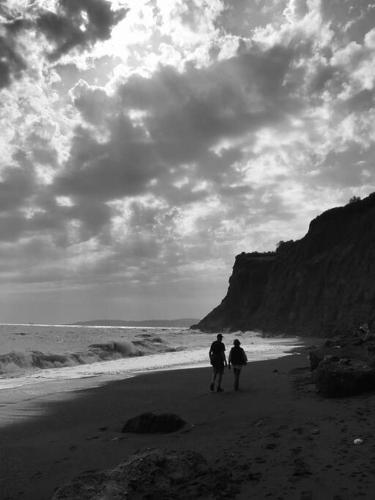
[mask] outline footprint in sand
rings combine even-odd
[[[273,432],[268,435],[275,438],[279,438],[281,437],[279,433],[277,432]]]
[[[312,492],[310,491],[303,491],[300,496],[300,500],[312,500],[313,498]]]
[[[251,481],[255,481],[258,482],[262,478],[262,474],[260,473],[249,473],[247,476],[247,480]]]
[[[302,447],[297,447],[295,448],[291,448],[290,451],[294,454],[300,454],[302,451]]]
[[[300,436],[303,432],[303,428],[299,427],[295,427],[297,428],[293,428],[292,431],[298,433]]]
[[[267,449],[272,450],[276,448],[277,446],[277,444],[275,443],[269,443],[264,447]]]

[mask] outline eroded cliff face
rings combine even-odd
[[[329,336],[352,331],[365,322],[375,328],[375,193],[362,200],[324,212],[310,223],[309,231],[301,240],[282,243],[275,253],[242,253],[236,257],[226,296],[221,303],[194,327],[204,331],[222,331],[255,329],[270,333],[284,333],[302,335]]]

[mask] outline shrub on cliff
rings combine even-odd
[[[352,196],[354,197],[351,197],[348,203],[349,204],[355,203],[361,201],[361,198],[357,196]]]

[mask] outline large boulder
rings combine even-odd
[[[309,350],[310,370],[315,370],[323,359],[329,357],[333,357],[341,359],[345,358],[361,360],[372,366],[375,362],[375,336],[369,332],[364,335],[354,331],[351,335],[347,335],[337,336],[331,339],[327,339],[320,347],[312,346]]]
[[[375,367],[360,359],[340,358],[330,356],[326,356],[313,373],[313,378],[317,388],[318,392],[325,396],[334,397],[350,396],[359,394],[365,392],[375,390]]]
[[[207,462],[199,453],[187,450],[177,451],[165,451],[158,449],[141,451],[133,455],[113,469],[108,471],[88,472],[80,475],[67,484],[59,488],[54,494],[52,500],[150,500],[182,500],[218,498],[230,491],[236,490],[230,476],[221,472],[215,474],[208,466]]]
[[[150,412],[141,414],[128,420],[123,427],[122,432],[145,433],[165,433],[174,432],[182,428],[186,425],[185,421],[177,415],[169,413],[159,414],[155,414]]]

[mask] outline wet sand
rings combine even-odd
[[[0,499],[44,500],[51,498],[55,488],[83,471],[111,468],[136,451],[146,448],[191,449],[203,454],[212,468],[230,470],[239,487],[239,492],[231,497],[241,499],[280,499],[289,500],[373,498],[375,487],[375,441],[373,429],[375,416],[375,394],[343,399],[325,399],[319,396],[311,383],[306,355],[291,355],[281,359],[251,363],[243,370],[240,392],[232,391],[232,372],[225,371],[224,384],[225,393],[209,393],[210,369],[195,369],[147,374],[92,389],[79,390],[71,400],[45,400],[41,402],[43,413],[27,420],[19,420],[0,429]],[[155,435],[121,434],[121,428],[127,419],[145,411],[177,413],[191,425],[173,434]],[[353,444],[356,438],[362,438],[363,444]]]

